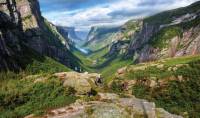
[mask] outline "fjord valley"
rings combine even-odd
[[[86,0],[85,2],[69,1],[58,4],[62,8],[68,7],[68,10],[73,9],[68,14],[57,12],[52,4],[58,2],[42,0],[1,0],[0,3],[0,118],[102,118],[200,118],[200,16],[200,1],[195,1],[189,4],[157,13],[157,12],[141,17],[127,19],[126,21],[114,24],[105,24],[105,22],[113,22],[121,15],[118,9],[112,13],[107,13],[108,9],[119,2],[120,3],[125,1],[105,2],[106,7],[102,7],[103,11],[109,15],[119,14],[110,21],[102,17],[103,21],[93,18],[84,21],[85,16],[89,17],[90,13],[84,15],[82,6],[91,4],[94,7],[94,3]],[[70,14],[71,24],[79,25],[79,30],[74,26],[68,26],[61,23],[54,22],[58,17],[59,13],[63,16]],[[95,23],[99,25],[90,26],[87,34],[83,29],[87,29],[89,23]],[[55,11],[47,15],[43,14],[51,8]],[[152,4],[164,5],[161,2],[156,2]],[[53,20],[47,16],[56,15]],[[133,15],[127,11],[123,10],[129,16]],[[134,0],[127,1],[131,5]],[[100,26],[98,22],[104,22]],[[102,3],[95,2],[95,4],[104,4]],[[73,3],[74,7],[70,7]],[[81,11],[78,7],[82,7]],[[83,19],[76,18],[78,16]],[[75,20],[80,20],[80,23]],[[81,22],[87,25],[80,24]]]

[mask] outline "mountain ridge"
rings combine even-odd
[[[84,45],[84,47],[87,47],[92,48],[90,49],[94,51],[94,48],[96,48],[95,50],[101,49],[102,48],[106,46],[112,42],[113,41],[109,39],[111,39],[117,35],[114,34],[120,30],[120,27],[118,26],[95,26],[91,28],[90,32],[89,32],[87,37],[87,41]]]

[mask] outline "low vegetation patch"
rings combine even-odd
[[[112,90],[117,93],[122,92],[126,93],[126,89],[125,91],[123,81],[135,80],[135,82],[132,86],[131,90],[133,95],[139,98],[147,99],[156,103],[160,107],[164,108],[170,112],[173,113],[194,118],[199,118],[200,116],[199,112],[200,108],[199,103],[200,105],[200,98],[199,100],[200,94],[200,56],[190,56],[188,57],[184,57],[171,59],[167,59],[155,62],[142,64],[131,66],[128,68],[126,73],[122,76],[114,81],[111,86]],[[156,83],[152,86],[147,82],[152,82],[152,81]]]
[[[36,60],[32,60],[34,61],[26,67],[25,71],[31,74],[37,74],[48,73],[49,75],[49,73],[53,74],[51,73],[62,72],[66,72],[72,70],[63,65],[58,62],[57,62],[52,59],[48,57],[43,57],[45,58],[41,61]]]
[[[63,87],[61,82],[57,78],[51,77],[45,80],[40,82],[34,82],[35,80],[34,76],[32,77],[30,76],[29,78],[4,80],[0,83],[2,83],[0,89],[0,113],[2,118],[20,117],[24,117],[25,116],[33,113],[37,115],[40,115],[44,113],[49,109],[58,107],[62,107],[63,105],[67,105],[76,101],[76,97],[73,96],[73,92],[71,89],[65,88]]]
[[[180,37],[182,36],[182,32],[181,28],[177,27],[169,27],[165,28],[160,31],[153,36],[150,42],[151,45],[156,48],[162,49],[168,46],[169,45],[169,41],[173,38],[177,36]]]

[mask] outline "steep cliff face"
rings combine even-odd
[[[132,39],[132,41],[129,47],[129,54],[132,55],[136,56],[138,62],[142,62],[155,60],[163,58],[180,56],[189,55],[199,54],[200,52],[199,45],[200,47],[200,32],[199,34],[200,28],[200,2],[197,2],[187,7],[173,10],[164,12],[150,17],[143,20],[143,24],[141,29]]]
[[[76,32],[74,27],[69,27],[57,26],[58,31],[62,34],[62,36],[66,38],[67,39],[69,39],[68,43],[69,42],[72,44],[70,45],[74,45],[81,46],[84,42],[84,40],[83,40],[77,36]]]
[[[130,20],[120,27],[120,31],[118,33],[117,37],[114,38],[112,43],[111,44],[109,54],[112,55],[117,53],[120,54],[126,55],[128,51],[130,42],[132,38],[133,38],[137,35],[139,30],[141,29],[142,25],[142,21],[140,20]]]
[[[0,65],[1,65],[0,69],[7,68],[18,68],[22,65],[17,63],[16,64],[16,60],[20,60],[17,56],[21,55],[23,57],[26,50],[25,51],[24,47],[33,49],[42,55],[45,55],[51,57],[64,64],[70,67],[74,67],[77,63],[74,58],[76,58],[69,52],[69,48],[68,41],[57,31],[56,27],[44,19],[41,15],[39,4],[37,0],[1,0],[0,3],[0,18],[1,16],[0,23],[0,40],[1,60]]]
[[[87,37],[87,44],[86,42],[85,47],[87,47],[91,49],[92,50],[98,50],[105,47],[109,45],[113,42],[118,39],[119,38],[117,38],[119,34],[120,28],[119,26],[95,26],[97,27],[92,27]]]

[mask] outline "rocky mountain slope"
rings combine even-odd
[[[200,32],[200,2],[197,2],[187,7],[177,9],[164,12],[144,19],[142,22],[142,25],[140,29],[137,34],[133,37],[129,48],[129,55],[133,55],[137,58],[137,62],[141,62],[157,60],[158,59],[170,57],[174,57],[188,55],[192,55],[199,54],[200,48],[199,50],[200,35],[199,30]]]
[[[83,45],[84,41],[84,40],[78,37],[77,35],[74,27],[67,27],[57,26],[58,31],[67,39],[70,39],[71,43],[74,45],[80,46],[79,47]]]
[[[130,46],[131,39],[133,39],[140,29],[142,25],[142,24],[141,20],[129,20],[129,21],[125,23],[125,24],[121,26],[120,31],[118,33],[118,37],[116,37],[114,38],[112,43],[110,44],[110,48],[109,55],[118,54],[125,55],[123,56],[127,55],[127,51],[129,48],[129,44]]]
[[[105,47],[106,46],[110,44],[114,41],[113,39],[117,38],[118,31],[120,31],[120,27],[114,26],[94,26],[96,27],[92,27],[87,37],[87,41],[85,45],[84,46],[94,51],[97,50],[98,50]]]
[[[117,54],[121,54],[126,55],[128,51],[131,39],[134,38],[135,34],[139,31],[142,25],[142,20],[131,20],[127,22],[124,25],[116,27],[105,26],[93,27],[88,35],[88,41],[85,46],[86,47],[94,51],[94,50],[98,51],[99,50],[103,50],[103,48],[109,47],[109,50],[111,51],[106,52],[110,55]]]
[[[98,47],[103,48],[109,45],[110,49],[110,55],[117,53],[123,53],[129,57],[133,58],[135,62],[139,63],[141,62],[152,61],[164,58],[172,57],[176,57],[188,55],[192,55],[199,54],[200,49],[199,48],[199,40],[200,42],[199,36],[200,36],[199,32],[200,28],[199,29],[200,19],[200,2],[197,2],[189,6],[181,8],[163,12],[143,19],[135,20],[131,20],[126,23],[120,27],[118,31],[110,31],[105,37],[104,34],[98,33],[99,31],[94,28],[88,36],[90,40],[97,39],[91,43],[94,47]],[[104,40],[99,40],[103,37]],[[95,44],[99,44],[98,46]]]
[[[1,8],[0,17],[1,17],[0,22],[0,36],[1,62],[0,60],[1,70],[10,69],[15,70],[25,66],[26,62],[31,64],[31,53],[26,50],[32,50],[42,55],[45,55],[51,57],[60,62],[72,68],[76,65],[78,65],[76,61],[72,61],[77,58],[70,53],[69,48],[68,39],[66,39],[57,31],[56,27],[43,18],[40,11],[39,4],[37,0],[0,0],[0,10]],[[29,56],[25,56],[25,54],[30,54]]]

